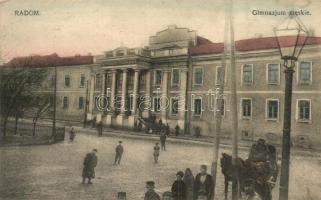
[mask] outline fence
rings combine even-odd
[[[54,136],[52,133],[52,129],[53,130],[51,125],[43,124],[36,124],[35,129],[34,131],[34,124],[26,122],[19,122],[16,128],[15,123],[14,121],[8,121],[7,126],[7,139],[14,141],[16,142],[14,143],[33,144],[43,144],[47,143],[47,144],[59,142],[64,140],[65,134],[65,127],[59,126],[56,127]]]

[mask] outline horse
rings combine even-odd
[[[229,182],[236,178],[239,183],[239,192],[240,196],[242,192],[246,193],[247,199],[253,199],[255,192],[259,195],[262,200],[272,200],[271,192],[271,188],[269,184],[268,179],[270,176],[268,163],[264,162],[253,163],[247,160],[245,162],[243,159],[239,158],[236,159],[235,170],[234,170],[232,163],[232,157],[226,153],[222,153],[221,162],[221,169],[225,179],[224,181],[225,185],[225,200],[227,199],[228,188]],[[238,172],[235,175],[234,172],[234,171]]]

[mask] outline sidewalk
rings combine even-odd
[[[141,139],[155,141],[159,141],[159,135],[151,134],[147,134],[142,131],[138,132],[139,131],[127,130],[123,130],[104,127],[103,132],[103,137],[106,136],[117,137],[122,138]],[[212,137],[205,136],[197,137],[186,135],[181,135],[177,136],[173,135],[168,136],[166,141],[168,142],[199,145],[203,145],[212,146],[213,142],[214,142]],[[83,124],[80,122],[71,122],[57,121],[56,123],[57,125],[66,126],[66,131],[69,132],[68,126],[72,126],[78,131],[96,135],[94,134],[98,135],[96,128],[92,128],[88,126],[85,128],[83,128]],[[321,151],[316,150],[312,149],[305,149],[296,147],[292,147],[291,149],[293,153],[307,155],[314,155],[320,153],[321,155]],[[239,139],[238,144],[238,148],[246,150],[250,148],[255,141],[243,140]],[[232,140],[228,138],[220,138],[220,148],[231,148]],[[52,124],[51,120],[39,120],[38,124]],[[21,120],[27,122],[32,122],[32,120],[26,119]],[[279,152],[281,152],[281,146],[276,146]]]

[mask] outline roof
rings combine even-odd
[[[239,40],[235,42],[235,47],[237,51],[241,52],[252,51],[263,50],[274,49],[278,48],[278,46],[277,41],[275,37],[263,37],[261,38],[253,38],[249,39]],[[196,46],[190,48],[190,53],[193,55],[197,55],[216,54],[223,53],[224,49],[224,44],[222,43],[214,43],[204,38],[200,37],[201,42],[198,42]],[[280,40],[281,47],[288,47],[292,46],[294,38],[296,40],[295,36],[281,36],[283,37],[279,37],[279,42]],[[306,45],[320,45],[321,43],[321,37],[309,37],[306,42]],[[300,37],[298,43],[302,43],[303,40]],[[198,36],[198,41],[199,41],[199,37]]]
[[[45,55],[44,56],[38,55],[34,55],[23,57],[18,57],[14,58],[7,63],[2,66],[7,67],[18,67],[16,68],[25,67],[43,67],[64,66],[69,66],[78,65],[93,64],[93,56],[89,55],[83,56],[79,55],[68,57],[59,57],[57,54],[53,53],[55,54]]]

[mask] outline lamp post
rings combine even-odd
[[[282,24],[274,29],[275,34],[281,58],[284,62],[283,65],[285,69],[284,71],[285,75],[285,85],[284,108],[283,130],[282,147],[281,172],[280,179],[279,200],[288,200],[289,180],[290,151],[291,143],[290,145],[291,137],[291,113],[292,91],[292,87],[294,68],[296,62],[307,40],[308,36],[308,31],[298,17],[294,16],[290,16],[289,18],[285,20]]]

